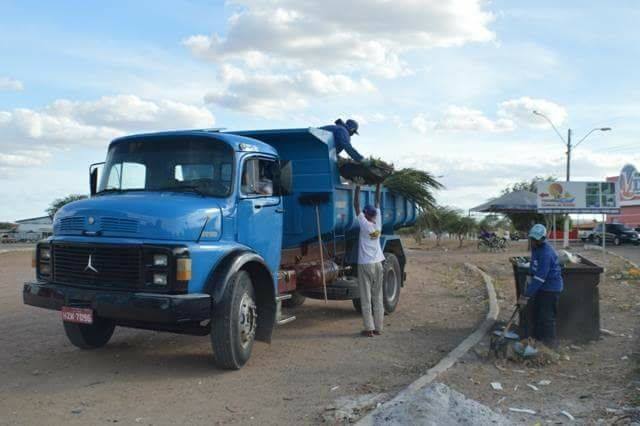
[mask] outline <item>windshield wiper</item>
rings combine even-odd
[[[207,195],[198,185],[182,184],[181,185],[177,185],[166,187],[160,188],[157,190],[174,191],[179,192],[181,192],[176,190],[182,189],[191,191],[197,194],[202,196],[206,196]]]
[[[99,195],[109,193],[120,193],[124,191],[122,189],[114,188],[107,188],[97,192],[96,195]]]

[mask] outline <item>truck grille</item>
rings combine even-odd
[[[54,243],[52,252],[53,256],[53,280],[58,283],[114,288],[137,288],[142,286],[141,263],[143,258],[140,247],[97,245],[86,245],[59,243]]]

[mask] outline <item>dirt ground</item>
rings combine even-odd
[[[488,356],[489,343],[488,339],[471,351],[455,366],[438,379],[454,389],[508,416],[514,423],[533,424],[571,422],[561,411],[569,412],[579,424],[628,424],[639,419],[623,408],[640,406],[640,346],[638,338],[640,334],[640,281],[619,277],[620,270],[628,270],[629,265],[613,257],[607,257],[607,278],[600,286],[600,303],[601,327],[613,332],[615,336],[603,335],[601,340],[582,345],[573,345],[566,341],[561,344],[559,364],[534,368],[529,368],[511,361],[496,363],[494,356]],[[509,253],[493,254],[493,259],[484,261],[481,267],[493,277],[496,282],[501,308],[501,317],[505,322],[512,311],[515,298],[512,269],[505,259],[521,248]],[[602,252],[576,250],[600,265],[603,261]],[[509,408],[529,409],[535,411],[535,415],[512,413]],[[491,382],[499,382],[504,390],[492,390]]]
[[[386,318],[384,335],[373,339],[357,337],[362,325],[350,302],[332,302],[326,307],[322,301],[309,301],[296,310],[297,320],[277,330],[272,345],[257,343],[250,361],[242,370],[234,372],[220,371],[214,367],[208,338],[118,328],[107,347],[94,351],[81,351],[72,346],[65,337],[58,312],[23,306],[21,298],[22,282],[33,278],[29,253],[5,253],[0,256],[0,424],[113,424],[313,424],[319,422],[324,411],[338,397],[377,392],[394,393],[423,373],[465,338],[484,317],[487,309],[484,286],[479,278],[463,271],[460,265],[470,257],[465,254],[448,255],[440,250],[410,250],[407,281],[396,312]]]

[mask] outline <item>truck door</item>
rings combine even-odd
[[[274,195],[274,181],[279,165],[275,158],[260,156],[253,156],[243,159],[238,210],[238,242],[249,246],[262,256],[273,273],[277,273],[280,263],[283,220],[283,207],[281,197]]]

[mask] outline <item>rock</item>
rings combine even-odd
[[[325,423],[336,424],[353,423],[369,411],[374,409],[387,398],[387,394],[381,393],[370,393],[359,395],[339,398],[334,402],[332,406],[326,408],[322,417]]]
[[[462,394],[453,390],[441,383],[435,383],[417,391],[385,404],[364,420],[361,425],[418,425],[431,426],[463,424],[488,424],[501,426],[513,424],[507,418],[476,401],[467,398]]]
[[[509,410],[509,411],[518,413],[522,413],[534,415],[537,413],[534,410],[518,408],[514,408],[510,407]]]

